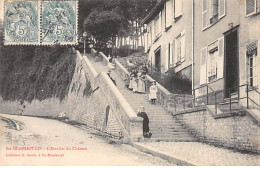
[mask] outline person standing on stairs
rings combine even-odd
[[[146,138],[151,138],[152,134],[150,131],[149,126],[149,119],[147,113],[146,114],[144,106],[140,106],[138,112],[137,116],[140,117],[144,118],[143,119],[143,136]]]
[[[153,81],[152,84],[152,86],[150,86],[149,100],[151,100],[151,103],[155,105],[155,101],[157,100],[157,93],[158,89],[156,85],[156,81]]]
[[[125,85],[126,88],[129,89],[130,79],[129,75],[127,74],[126,74],[124,79]]]
[[[142,75],[142,73],[139,73],[138,78],[138,92],[144,94],[146,91],[146,75]]]
[[[137,74],[137,69],[133,69],[133,76],[132,85],[134,94],[136,91],[137,93],[138,88],[137,90],[138,87],[138,83]]]

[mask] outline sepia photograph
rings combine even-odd
[[[260,166],[260,0],[0,0],[0,166],[150,166]]]

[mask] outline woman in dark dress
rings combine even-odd
[[[152,133],[150,132],[149,125],[149,120],[148,116],[145,112],[145,110],[144,106],[140,106],[140,108],[139,108],[137,116],[142,117],[143,119],[143,136],[146,138],[151,138]]]

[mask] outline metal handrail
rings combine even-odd
[[[232,108],[232,99],[233,101],[238,100],[247,99],[247,108],[249,108],[249,100],[254,103],[257,107],[260,107],[260,105],[253,100],[249,95],[249,86],[248,84],[244,84],[236,87],[225,89],[219,91],[215,91],[210,87],[208,85],[202,86],[198,88],[194,89],[194,91],[202,88],[208,86],[213,92],[211,92],[211,94],[213,93],[215,97],[214,102],[215,100],[215,111],[217,114],[217,108],[220,103],[224,103],[222,102],[218,102],[217,99],[217,94],[219,93],[228,91],[229,97],[229,109],[231,112]],[[184,111],[186,108],[185,103],[188,102],[193,101],[195,105],[195,102],[199,102],[196,100],[201,99],[207,97],[207,101],[206,105],[208,105],[208,96],[209,98],[208,87],[207,89],[207,94],[202,96],[200,96],[200,98],[195,97],[192,99],[186,97],[188,96],[183,95],[179,95],[174,97],[184,97],[184,99],[182,100]],[[231,90],[238,88],[238,98],[231,98]],[[244,97],[240,97],[240,93],[239,88],[243,87],[246,86],[246,96]],[[252,88],[252,90],[256,92],[256,93],[260,95],[260,93],[256,88]],[[175,111],[177,105],[175,103]]]

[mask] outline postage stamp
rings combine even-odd
[[[5,1],[4,21],[5,35],[5,39],[4,44],[7,45],[12,45],[23,44],[21,45],[37,44],[40,42],[39,35],[40,24],[39,23],[39,2],[37,1]]]
[[[77,23],[78,15],[78,0],[5,0],[4,3],[5,10],[4,13],[4,17],[5,39],[4,44],[7,45],[56,45],[73,45],[78,42],[77,31],[78,27]]]
[[[41,18],[42,16],[41,31],[41,43],[49,45],[54,44],[66,45],[67,44],[73,44],[77,43],[77,2],[76,0],[72,1],[68,0],[69,1],[42,1],[42,13]]]

